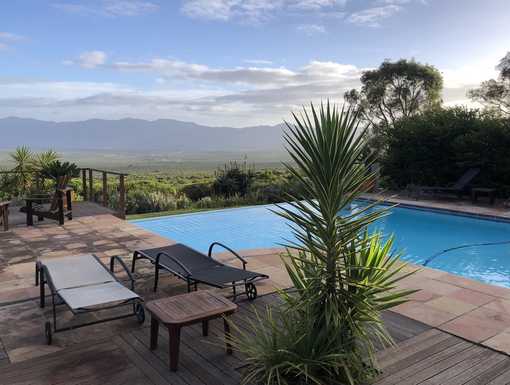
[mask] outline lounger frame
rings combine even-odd
[[[40,308],[44,308],[46,304],[45,284],[49,287],[51,293],[52,305],[52,316],[53,324],[48,326],[49,322],[46,322],[45,329],[47,343],[51,345],[52,333],[54,333],[76,329],[97,324],[136,316],[137,320],[142,324],[145,318],[143,306],[141,306],[144,300],[140,297],[126,300],[119,303],[101,307],[101,308],[86,308],[73,309],[63,298],[59,296],[46,266],[40,261],[36,261],[35,285],[40,287]],[[102,311],[132,305],[132,311],[126,314],[109,317],[64,327],[57,327],[56,305],[66,305],[68,309],[74,316],[78,315]],[[118,283],[122,284],[122,281],[117,278],[114,273],[115,262],[117,261],[126,272],[130,282],[130,289],[134,292],[135,279],[122,259],[118,256],[112,256],[110,259],[110,270],[104,265],[96,255],[92,255],[97,261]],[[57,304],[57,297],[61,302]]]
[[[136,261],[140,259],[147,259],[155,266],[154,291],[157,291],[160,271],[162,269],[187,282],[187,291],[197,290],[197,286],[199,283],[222,289],[231,287],[232,291],[231,299],[236,300],[239,295],[246,295],[251,301],[257,297],[257,291],[254,284],[259,281],[270,278],[266,275],[257,273],[259,275],[252,278],[240,280],[220,285],[204,280],[195,279],[190,269],[181,261],[163,251],[159,252],[155,258],[145,253],[144,250],[138,250],[133,253],[131,272],[135,272]],[[213,248],[217,246],[221,247],[228,251],[241,261],[244,270],[246,271],[246,266],[248,262],[236,252],[227,246],[219,242],[213,242],[209,247],[207,257],[211,258],[218,264],[224,266],[228,266],[214,259],[212,255]],[[160,264],[160,257],[163,255],[170,259],[182,269],[185,273],[185,275],[167,266]],[[238,291],[238,288],[244,286],[244,291]]]

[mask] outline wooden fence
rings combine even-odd
[[[89,168],[80,168],[82,185],[82,191],[75,191],[75,193],[82,196],[84,201],[94,202],[115,210],[117,214],[120,218],[125,219],[126,215],[126,178],[128,174],[105,170]],[[110,190],[109,182],[112,176],[118,179],[117,191],[118,197],[116,207],[111,207],[109,198]],[[28,174],[33,175],[33,181],[38,189],[40,187],[42,179],[37,173],[31,172],[25,173]],[[94,189],[94,181],[99,178],[100,178],[101,191],[99,200]],[[16,172],[10,171],[4,171],[0,170],[0,175],[12,174],[16,174]]]

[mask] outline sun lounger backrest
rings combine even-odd
[[[81,255],[59,258],[49,259],[42,261],[48,272],[56,291],[60,290],[100,284],[115,281],[115,279],[93,255]]]
[[[164,266],[168,269],[177,273],[186,275],[186,271],[173,260],[174,259],[185,265],[188,270],[192,273],[196,271],[213,268],[222,264],[202,253],[182,244],[175,244],[173,245],[145,250],[142,251],[144,255],[154,261],[156,260],[158,254],[164,253],[172,257],[170,259],[164,255],[160,255],[160,265]]]
[[[471,168],[465,172],[453,186],[455,189],[462,190],[467,187],[468,184],[479,174],[480,170],[479,168]]]

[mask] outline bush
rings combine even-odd
[[[211,184],[207,183],[195,183],[184,186],[180,191],[187,196],[187,197],[193,201],[197,201],[203,198],[210,196],[212,191]]]
[[[227,197],[235,195],[243,196],[247,194],[250,188],[253,178],[253,171],[247,168],[246,162],[243,166],[239,166],[235,161],[225,165],[223,169],[218,170],[216,174],[216,179],[213,184],[213,190],[215,194]]]
[[[309,192],[309,196],[296,196],[296,200],[289,198],[287,207],[280,206],[278,214],[288,221],[297,241],[288,243],[289,253],[282,259],[294,289],[290,292],[280,291],[281,304],[275,317],[269,311],[265,317],[259,317],[250,323],[249,332],[238,329],[238,335],[232,338],[235,347],[244,353],[246,365],[242,384],[283,385],[359,384],[369,382],[377,372],[374,341],[390,344],[391,338],[384,326],[380,311],[402,304],[413,291],[396,289],[398,281],[407,276],[402,272],[406,264],[400,263],[393,251],[392,237],[384,241],[381,235],[368,233],[373,223],[385,215],[385,211],[370,207],[354,216],[343,217],[338,215],[365,191],[365,187],[373,182],[373,176],[365,165],[372,162],[363,156],[366,144],[363,137],[356,137],[359,122],[357,113],[349,109],[340,111],[328,104],[317,112],[312,105],[310,117],[305,110],[300,121],[295,115],[296,124],[288,126],[287,141],[296,166],[288,165],[289,170]]]
[[[158,192],[152,192],[148,193],[143,191],[136,190],[134,191],[129,191],[127,194],[126,210],[128,214],[135,214],[151,212],[165,211],[174,210],[182,207],[178,207],[183,203],[176,199],[175,196]]]
[[[455,181],[470,167],[481,167],[481,173],[473,183],[489,187],[494,187],[504,194],[510,193],[510,160],[507,154],[510,143],[510,120],[473,110],[457,107],[424,112],[418,116],[397,121],[385,134],[386,151],[381,163],[381,173],[390,188],[403,189],[409,184],[428,185],[446,185]]]

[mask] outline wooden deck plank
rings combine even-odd
[[[60,351],[14,364],[7,363],[0,367],[0,383],[7,385],[26,385],[30,384],[53,385],[192,385],[239,385],[241,375],[239,370],[245,363],[240,353],[229,356],[225,354],[223,325],[222,320],[210,321],[208,338],[201,335],[201,324],[182,328],[180,359],[178,372],[169,371],[168,334],[164,328],[160,328],[160,345],[156,351],[149,351],[149,326],[132,330],[125,329],[109,338],[87,343],[81,342],[67,347]],[[493,385],[510,384],[510,357],[435,329],[431,329],[420,323],[388,311],[383,317],[387,328],[399,344],[377,353],[383,373],[373,385]],[[255,311],[262,315],[266,306],[279,301],[275,295],[260,296],[255,302],[242,301],[238,312],[232,317],[242,332],[253,333],[248,321],[256,319]]]
[[[435,344],[424,350],[406,357],[385,368],[382,368],[382,373],[378,380],[378,384],[383,385],[389,385],[428,368],[429,367],[470,347],[471,345],[455,337],[450,337]]]
[[[203,360],[181,340],[179,359],[179,368],[177,372],[181,378],[191,385],[205,384],[216,385],[238,384],[240,379],[228,379],[215,367],[205,360]],[[166,330],[160,330],[158,347],[154,352],[161,360],[167,366],[167,370],[169,370],[168,364],[169,360],[168,337]],[[132,333],[148,347],[149,343],[149,336],[148,332],[143,335],[142,336],[139,331]]]
[[[485,350],[485,349],[472,345],[458,353],[450,355],[444,359],[436,363],[425,368],[425,369],[411,375],[401,382],[398,382],[394,384],[416,385],[421,384],[433,377],[434,377],[468,358],[479,354]],[[439,385],[446,385],[445,382]],[[430,358],[423,358],[426,360]]]
[[[1,374],[2,384],[9,385],[32,384],[66,384],[70,385],[79,384],[85,381],[90,384],[101,384],[118,382],[119,377],[125,383],[127,378],[136,378],[140,384],[152,384],[130,361],[118,346],[109,342],[102,342],[63,354],[59,352],[40,357],[17,364],[13,364],[8,368],[3,369]],[[126,378],[125,372],[129,372]]]
[[[486,385],[508,385],[510,382],[510,370],[507,370],[502,373],[490,381],[491,382],[486,383]]]
[[[158,355],[148,349],[148,346],[131,333],[126,334],[123,338],[145,361],[147,363],[157,372],[159,376],[163,377],[167,384],[174,385],[189,385],[186,381],[182,379],[179,372],[175,373],[170,372],[168,367],[168,363],[162,361]]]
[[[393,385],[399,383],[406,384],[406,379],[416,374],[421,372],[430,367],[462,351],[471,347],[471,345],[467,342],[463,341],[433,355],[427,359],[423,359],[416,363],[393,373],[389,374],[384,371],[377,381],[377,385]]]
[[[209,331],[209,335],[204,343],[196,343],[196,339],[205,338],[200,336],[201,330],[197,327],[192,331],[185,327],[182,331],[182,341],[187,344],[189,348],[195,351],[202,359],[207,360],[225,375],[230,377],[232,376],[236,377],[238,374],[235,369],[243,364],[241,360],[236,356],[240,353],[235,353],[231,355],[226,354],[225,339],[223,329],[223,325],[221,322],[221,332],[217,326],[218,322],[210,322]],[[205,350],[203,344],[207,344],[207,350]]]
[[[436,329],[432,329],[395,346],[379,352],[377,355],[381,369],[383,369],[409,356],[428,348],[433,345],[448,338],[448,334],[440,332]]]
[[[510,362],[510,357],[506,356],[505,355],[506,359],[500,362],[495,365],[489,367],[484,371],[464,384],[467,385],[484,385],[488,384],[493,380],[502,375],[506,372],[508,373],[506,379],[510,378]]]
[[[448,385],[461,385],[465,384],[471,380],[479,377],[489,369],[492,367],[504,362],[504,361],[508,361],[508,356],[494,352],[493,354],[464,370],[455,376],[448,379]]]
[[[445,370],[439,373],[434,373],[434,375],[425,381],[420,384],[423,385],[439,385],[447,383],[450,384],[450,381],[453,385],[456,377],[461,375],[467,370],[473,367],[487,359],[495,355],[496,353],[490,350],[486,349],[479,349],[476,353],[464,358],[463,360],[454,365],[449,367]]]
[[[135,365],[144,373],[147,378],[149,378],[154,385],[166,385],[167,383],[163,377],[145,360],[143,356],[138,353],[122,336],[116,336],[113,341],[123,350],[133,363]]]
[[[422,333],[432,328],[431,327],[418,321],[413,320],[394,312],[390,311],[386,311],[382,313],[382,319],[384,323],[390,334],[397,343],[404,341],[412,337]]]

